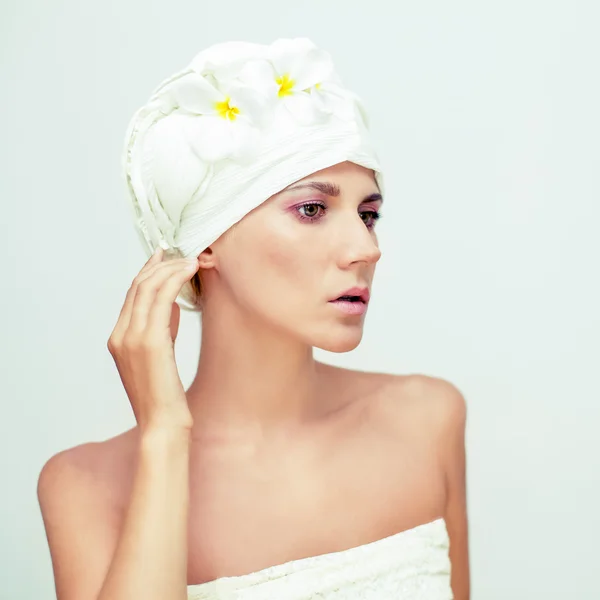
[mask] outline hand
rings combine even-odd
[[[191,429],[193,421],[187,402],[185,391],[177,369],[174,353],[174,344],[179,325],[180,310],[175,300],[184,284],[191,279],[198,268],[197,258],[187,259],[163,260],[163,251],[159,248],[135,277],[128,291],[117,322],[107,343],[107,347],[115,362],[138,424],[141,430],[157,427],[172,426]]]

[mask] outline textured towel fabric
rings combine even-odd
[[[241,576],[224,577],[201,584],[188,586],[188,600],[453,600],[450,582],[449,539],[444,519],[436,520],[371,543],[341,551],[295,560]]]
[[[275,193],[312,173],[344,161],[350,161],[374,170],[382,194],[383,184],[379,161],[370,141],[366,112],[358,96],[344,87],[334,69],[331,57],[306,38],[278,39],[270,45],[236,42],[217,44],[199,53],[186,68],[166,80],[155,90],[147,104],[137,110],[128,126],[122,158],[122,166],[138,232],[149,256],[159,244],[169,257],[198,255],[235,223]],[[177,301],[185,308],[196,309],[193,290],[188,282]]]

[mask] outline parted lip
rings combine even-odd
[[[342,292],[336,297],[331,299],[332,302],[337,300],[343,296],[355,296],[360,297],[361,301],[365,303],[369,301],[370,297],[370,293],[368,287],[354,287]]]

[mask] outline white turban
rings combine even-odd
[[[196,55],[189,66],[166,80],[155,90],[147,104],[136,111],[127,129],[122,164],[129,198],[133,205],[136,226],[149,256],[160,245],[169,257],[197,256],[234,224],[263,202],[289,185],[317,171],[345,161],[349,161],[373,170],[382,194],[383,186],[379,162],[369,140],[367,115],[358,96],[344,88],[334,70],[330,55],[305,38],[280,39],[269,45],[240,42],[229,42],[214,45]],[[198,309],[191,284],[186,283],[177,301],[185,308]]]

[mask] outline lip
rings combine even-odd
[[[334,302],[338,300],[342,296],[356,296],[360,297],[361,301],[366,304],[369,302],[370,297],[370,293],[368,287],[356,287],[356,286],[339,293],[336,297],[331,299],[330,302]]]
[[[353,301],[338,300],[334,300],[329,302],[338,309],[345,313],[349,315],[355,315],[359,316],[364,314],[367,309],[367,303],[360,301],[353,302]]]

